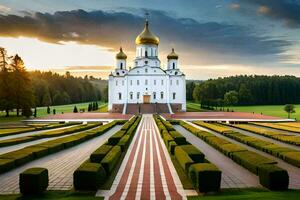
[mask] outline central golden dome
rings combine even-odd
[[[153,44],[158,45],[159,43],[159,38],[152,33],[150,31],[148,26],[148,21],[146,21],[144,29],[137,37],[135,41],[136,43],[136,45],[143,44]]]

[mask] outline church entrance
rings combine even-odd
[[[146,104],[150,103],[150,99],[151,95],[143,95],[143,103],[147,103]]]

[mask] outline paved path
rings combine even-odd
[[[204,153],[206,158],[214,164],[222,171],[221,188],[237,188],[256,187],[260,187],[258,177],[244,168],[237,164],[229,158],[205,142],[201,139],[197,137],[179,125],[175,125],[174,128],[182,134],[187,140],[189,142],[199,149],[200,151]]]
[[[11,139],[13,138],[17,138],[21,137],[34,135],[37,134],[44,133],[50,131],[60,130],[70,128],[75,126],[77,125],[71,125],[73,126],[69,126],[57,128],[45,130],[33,131],[28,132],[24,133],[22,133],[11,135],[6,136],[2,137],[0,137],[0,141],[3,140]]]
[[[229,127],[233,130],[249,136],[258,138],[266,141],[271,142],[275,144],[277,144],[284,147],[290,148],[295,150],[300,151],[300,146],[298,146],[291,144],[276,140],[259,134],[253,133],[249,131],[244,130],[237,128],[233,127]]]
[[[153,118],[152,115],[143,115],[142,120],[130,146],[114,182],[110,191],[105,195],[105,199],[115,200],[124,199],[185,199],[184,191],[179,178],[173,165],[170,157],[161,138]],[[101,194],[100,190],[97,194]]]
[[[287,163],[280,159],[264,152],[244,144],[232,139],[220,134],[205,128],[204,128],[200,126],[196,126],[199,128],[206,131],[211,133],[219,137],[227,140],[233,143],[238,144],[246,148],[251,151],[253,151],[264,156],[274,160],[278,162],[278,166],[284,169],[286,169],[289,175],[289,188],[292,189],[300,189],[300,168],[298,168],[292,165]]]
[[[31,162],[25,165],[8,172],[0,175],[0,194],[4,194],[19,193],[19,174],[23,171],[28,168],[35,167],[46,167],[49,171],[49,185],[48,190],[70,190],[73,186],[73,173],[85,160],[89,158],[90,154],[103,144],[112,135],[122,127],[118,125],[113,128],[104,134],[68,149],[61,151]]]
[[[0,147],[0,154],[2,154],[13,151],[29,146],[42,143],[48,141],[73,135],[77,135],[77,134],[98,128],[100,126],[97,126],[97,127],[82,131],[64,135],[55,137],[45,138],[32,141],[22,143],[5,147]]]

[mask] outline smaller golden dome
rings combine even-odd
[[[175,53],[174,48],[172,48],[172,52],[167,56],[167,59],[178,59],[178,55]]]
[[[117,55],[116,53],[116,59],[127,59],[127,56],[123,51],[121,46],[120,51]]]
[[[143,44],[153,44],[158,45],[159,43],[159,38],[156,36],[151,32],[150,33],[148,21],[146,21],[145,24],[144,30],[137,36],[135,41],[136,43],[136,45]]]

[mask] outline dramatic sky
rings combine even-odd
[[[241,74],[293,75],[300,76],[300,0],[199,0],[195,1],[179,0],[81,0],[0,0],[0,46],[6,48],[10,55],[17,53],[23,58],[28,69],[52,70],[62,73],[67,69],[74,75],[87,74],[105,78],[112,69],[115,63],[115,55],[121,45],[129,57],[128,62],[129,67],[133,62],[135,47],[134,39],[143,28],[145,12],[149,13],[150,28],[160,39],[159,50],[163,68],[166,64],[166,56],[173,47],[179,55],[180,66],[189,79],[204,79]]]

